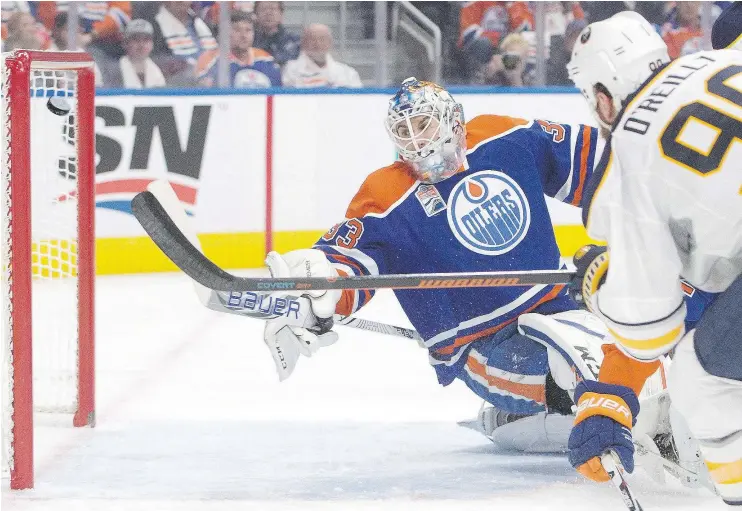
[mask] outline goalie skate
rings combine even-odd
[[[532,415],[521,415],[507,412],[490,405],[484,401],[476,418],[472,420],[458,422],[459,425],[481,433],[502,450],[530,453],[562,453],[567,451],[567,442],[572,425],[573,417],[569,415],[562,415],[558,413],[542,412]]]

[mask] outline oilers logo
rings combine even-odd
[[[270,78],[265,74],[256,70],[248,68],[244,68],[236,72],[234,79],[234,88],[266,88],[271,86]]]
[[[530,208],[525,193],[513,179],[500,171],[486,170],[474,173],[456,184],[449,197],[448,212],[449,226],[458,240],[471,251],[486,255],[499,255],[510,251],[522,241],[526,234],[530,225]]]

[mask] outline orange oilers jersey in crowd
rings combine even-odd
[[[579,205],[599,151],[597,130],[583,125],[572,125],[488,115],[476,117],[467,124],[467,162],[459,173],[437,184],[423,184],[413,178],[404,163],[396,162],[369,175],[347,209],[346,219],[332,228],[315,244],[344,275],[393,274],[555,269],[561,268],[560,256],[546,202],[546,195],[573,205]],[[552,313],[575,308],[564,286],[477,288],[418,290],[396,290],[395,294],[407,316],[424,339],[440,382],[445,385],[453,381],[465,362],[472,342],[493,334],[516,320],[519,315],[528,312]],[[355,312],[372,298],[372,290],[345,291],[336,312],[345,315]]]
[[[681,56],[699,51],[702,49],[703,30],[699,29],[690,29],[686,27],[677,27],[667,26],[662,28],[662,37],[668,48],[668,53],[671,59],[675,59]]]
[[[527,2],[477,1],[473,2],[465,2],[461,8],[460,17],[460,39],[458,43],[462,44],[472,36],[485,37],[491,40],[494,45],[498,45],[501,39],[511,32],[517,32],[527,30],[533,30],[534,24],[534,18]]]
[[[131,2],[127,1],[114,2],[95,1],[91,2],[77,2],[77,10],[82,30],[86,33],[95,32],[99,38],[120,38],[131,17]],[[68,11],[68,2],[59,2],[43,1],[38,3],[37,17],[51,31],[54,25],[54,20],[57,13]]]

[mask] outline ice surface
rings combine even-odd
[[[624,511],[620,496],[611,487],[583,482],[563,456],[499,454],[484,436],[457,426],[455,421],[474,417],[480,401],[458,382],[444,389],[438,385],[425,353],[414,341],[339,326],[340,341],[310,359],[302,358],[291,378],[280,385],[268,350],[263,346],[261,322],[211,312],[199,304],[186,277],[179,274],[98,278],[97,313],[97,427],[77,430],[43,421],[36,434],[36,489],[10,493],[4,480],[2,508],[16,510],[177,511],[289,510],[463,510]],[[687,490],[676,484],[660,488],[640,473],[630,479],[646,510],[710,510],[727,508],[706,490]],[[363,317],[409,325],[390,294],[380,293],[364,311]]]

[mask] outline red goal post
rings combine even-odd
[[[3,475],[9,475],[11,489],[33,488],[34,412],[72,413],[74,426],[94,425],[94,243],[95,111],[94,64],[90,55],[80,52],[47,52],[18,50],[3,56],[2,68],[3,116],[2,194],[3,382]],[[49,97],[56,97],[65,108],[55,111],[49,104]]]

